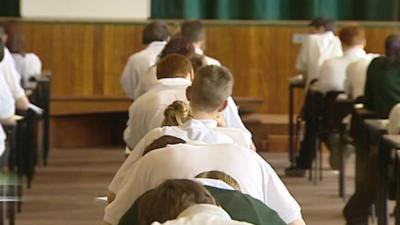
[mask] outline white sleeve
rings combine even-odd
[[[307,36],[304,42],[301,46],[296,62],[296,66],[295,64],[296,69],[297,69],[302,72],[307,72],[307,57],[309,49],[309,42],[310,42],[308,37]]]
[[[25,93],[20,83],[20,76],[15,68],[10,64],[6,64],[2,65],[0,70],[2,70],[5,79],[14,99],[16,100],[20,98],[25,96]]]
[[[0,72],[0,119],[4,119],[8,118],[14,114],[15,112],[15,102],[11,92],[7,83],[6,82],[5,78]]]
[[[138,101],[135,102],[133,102],[129,109],[129,118],[127,122],[127,126],[124,132],[124,140],[127,145],[132,149],[135,148],[136,145],[141,139],[144,136],[143,131],[144,127],[142,127],[143,123],[144,122],[139,120],[142,119],[144,115],[140,116],[140,112],[141,108],[140,106],[139,108]]]
[[[232,97],[227,98],[228,104],[226,108],[223,112],[224,121],[225,121],[227,127],[232,128],[238,128],[242,130],[247,133],[250,137],[250,139],[252,135],[251,133],[245,126],[240,118],[238,109],[235,103],[232,98]]]
[[[120,83],[125,93],[128,97],[132,99],[135,99],[139,96],[135,96],[135,89],[137,88],[138,82],[138,76],[139,76],[137,68],[136,68],[134,60],[130,57],[124,68],[122,75],[120,79]]]
[[[36,76],[34,77],[39,78],[41,74],[42,68],[42,64],[40,59],[36,54],[30,53],[29,54],[29,56],[30,58],[28,62],[28,67],[29,75],[32,76]],[[27,58],[28,56],[28,55],[26,56]]]
[[[391,134],[400,134],[400,103],[398,104],[396,104],[392,109],[390,113],[389,118],[388,133]]]
[[[301,208],[297,202],[289,192],[284,184],[271,166],[263,159],[259,155],[255,153],[257,159],[261,168],[263,176],[263,181],[264,203],[269,207],[277,212],[284,222],[288,224],[298,219],[302,218],[301,212]]]
[[[136,161],[140,159],[142,156],[146,147],[150,144],[156,139],[160,137],[160,129],[162,128],[156,128],[152,130],[143,138],[142,138],[129,155],[118,170],[110,184],[108,188],[111,192],[116,193],[118,192],[124,179],[126,175],[132,168]]]

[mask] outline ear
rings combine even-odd
[[[218,110],[218,112],[223,112],[226,108],[228,106],[228,102],[229,101],[225,100],[224,101]]]
[[[190,86],[189,85],[186,89],[186,97],[188,101],[191,101],[192,97],[192,87]]]

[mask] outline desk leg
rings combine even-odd
[[[289,160],[291,164],[291,166],[295,166],[296,157],[295,148],[295,137],[294,139],[295,131],[295,127],[293,119],[294,115],[294,89],[290,84],[289,87]]]
[[[378,225],[388,225],[389,218],[387,201],[388,199],[388,165],[390,157],[389,153],[390,149],[385,145],[384,145],[383,141],[380,141],[379,148],[379,162],[378,160],[379,171],[377,200],[378,220]]]
[[[400,150],[397,150],[396,159],[397,172],[396,173],[397,178],[396,183],[397,188],[396,195],[396,208],[395,215],[396,225],[400,225]]]

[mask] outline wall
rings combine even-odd
[[[21,0],[21,16],[24,17],[47,18],[78,19],[100,19],[104,20],[115,19],[147,19],[150,15],[150,0]]]

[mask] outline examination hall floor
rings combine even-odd
[[[99,148],[97,149],[52,149],[51,151],[48,165],[38,169],[31,189],[24,189],[24,202],[22,208],[22,212],[17,215],[17,225],[85,225],[100,224],[103,214],[105,203],[94,199],[99,196],[104,196],[108,184],[124,158],[122,154],[122,149]],[[345,223],[341,213],[344,203],[338,196],[338,175],[327,168],[324,171],[324,180],[316,187],[305,178],[283,178],[288,188],[302,206],[304,217],[308,225],[341,225]],[[280,175],[288,165],[287,153],[261,153]],[[348,163],[349,173],[347,180],[347,192],[352,194],[354,183],[354,155]],[[324,167],[327,167],[327,154],[324,154]]]

